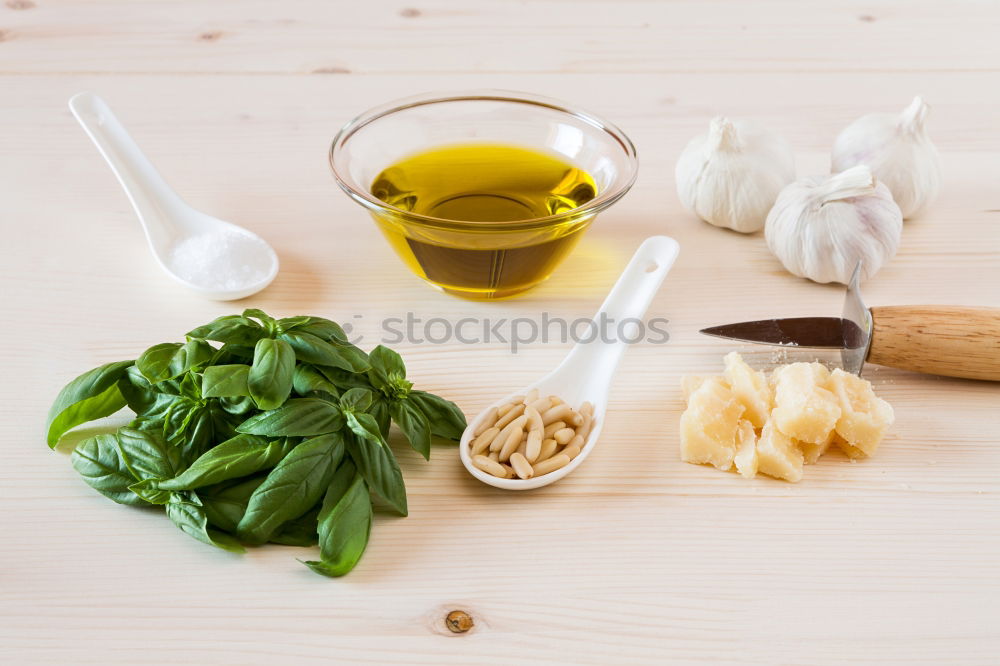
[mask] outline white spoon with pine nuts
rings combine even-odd
[[[509,490],[529,490],[557,482],[578,467],[593,449],[601,432],[606,411],[608,392],[619,362],[630,341],[637,341],[643,316],[678,255],[679,247],[674,239],[664,236],[653,236],[642,243],[594,317],[592,330],[600,331],[602,322],[612,322],[604,328],[610,333],[578,342],[555,370],[519,393],[501,399],[489,406],[470,422],[460,441],[460,458],[469,473],[486,484]]]

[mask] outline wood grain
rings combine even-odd
[[[868,362],[906,370],[973,379],[1000,381],[1000,309],[985,308],[914,305],[910,306],[885,306],[872,308],[873,330]]]
[[[750,481],[678,460],[677,433],[683,374],[719,372],[729,344],[697,335],[702,326],[765,317],[839,313],[843,290],[794,278],[768,253],[761,235],[741,236],[700,223],[682,210],[674,192],[673,165],[680,149],[717,112],[754,120],[783,133],[794,147],[800,175],[828,172],[830,144],[840,128],[862,113],[900,109],[918,92],[932,105],[928,128],[943,157],[943,193],[924,216],[907,221],[900,251],[863,289],[870,306],[932,303],[1000,307],[1000,196],[994,179],[1000,159],[1000,42],[994,36],[1000,8],[987,2],[665,2],[655,1],[427,2],[0,0],[0,296],[3,314],[0,440],[0,663],[237,663],[466,664],[993,664],[1000,649],[1000,387],[994,384],[916,374],[870,365],[865,374],[895,409],[896,423],[875,459],[855,463],[832,453],[794,485],[763,478]],[[628,350],[614,385],[600,445],[574,474],[552,487],[517,495],[486,487],[465,473],[454,447],[436,444],[429,464],[394,438],[409,493],[410,517],[377,515],[368,552],[355,571],[343,580],[321,579],[294,560],[313,551],[267,546],[237,557],[196,543],[157,514],[114,505],[80,482],[65,453],[44,446],[43,417],[58,389],[73,376],[102,362],[127,358],[221,314],[256,306],[279,316],[312,313],[350,322],[365,348],[383,340],[383,320],[412,313],[420,319],[590,317],[642,238],[663,232],[679,239],[682,253],[649,313],[669,320],[667,344],[640,343]],[[443,296],[415,279],[392,253],[365,213],[337,190],[325,161],[329,142],[339,126],[370,106],[423,90],[483,88],[520,89],[564,99],[615,121],[640,148],[640,177],[632,193],[599,217],[580,245],[548,283],[516,300],[474,304]],[[206,302],[178,287],[155,268],[125,196],[65,107],[71,94],[88,89],[103,95],[170,183],[194,206],[257,231],[279,251],[283,270],[269,289],[239,304]],[[554,339],[511,350],[509,341],[434,344],[413,340],[395,344],[418,387],[444,394],[472,414],[556,365],[571,343]],[[444,617],[453,608],[469,611],[476,627],[461,636],[445,630]],[[760,348],[740,350],[760,368],[786,357]]]

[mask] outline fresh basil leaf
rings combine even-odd
[[[217,429],[218,420],[209,407],[199,406],[193,413],[183,435],[177,442],[182,451],[184,460],[189,462],[194,460],[211,448],[217,441],[229,439],[233,433],[231,427],[221,431]]]
[[[391,387],[395,386],[397,381],[406,379],[406,369],[401,357],[398,353],[380,344],[368,354],[371,365],[370,375],[375,384],[380,388],[384,386]]]
[[[315,393],[318,398],[337,400],[340,393],[337,387],[328,380],[316,368],[300,362],[296,367],[293,377],[293,389],[300,397],[312,397]]]
[[[242,364],[229,364],[206,367],[202,375],[202,382],[201,393],[203,397],[236,397],[249,396],[248,379],[250,367]]]
[[[134,386],[137,391],[175,396],[180,395],[180,382],[173,380],[166,380],[155,383],[150,382],[142,373],[139,368],[133,365],[126,371],[126,379]]]
[[[313,364],[340,368],[352,372],[362,370],[367,366],[367,362],[358,359],[357,355],[352,352],[350,346],[340,346],[329,343],[307,332],[296,330],[281,333],[277,339],[287,342],[294,349],[296,358],[300,361]]]
[[[349,344],[347,336],[342,327],[338,324],[330,320],[318,317],[312,316],[308,323],[297,326],[299,330],[312,334],[327,342],[343,344]]]
[[[141,376],[133,365],[126,374],[118,382],[118,387],[128,406],[137,416],[149,420],[162,420],[165,416],[170,405],[177,398],[173,395],[161,393],[150,388],[148,383],[144,386],[135,382],[130,375],[134,369],[136,375]]]
[[[205,325],[197,328],[187,333],[188,337],[215,341],[235,345],[252,346],[265,335],[265,330],[256,322],[240,315],[229,315],[220,317]]]
[[[236,427],[245,419],[240,416],[229,414],[223,407],[220,399],[209,401],[207,410],[211,416],[213,425],[213,443],[227,440],[237,435]]]
[[[368,410],[372,403],[373,399],[373,395],[371,391],[363,388],[352,388],[344,393],[340,398],[339,402],[343,411],[351,411],[364,412]]]
[[[214,360],[210,365],[242,364],[250,366],[252,363],[256,341],[248,346],[229,343],[223,345],[216,353]]]
[[[175,378],[190,370],[199,369],[213,360],[217,350],[203,340],[197,339],[191,339],[180,346],[171,359],[169,365],[170,376],[166,379]]]
[[[374,418],[369,414],[350,411],[345,411],[344,416],[347,427],[358,439],[380,445],[386,445],[385,440],[382,436],[377,423]]]
[[[115,502],[128,505],[144,505],[148,504],[128,488],[135,481],[130,472],[121,459],[115,434],[102,434],[87,439],[79,444],[71,455],[71,464],[88,485]]]
[[[250,394],[259,408],[263,410],[277,409],[286,401],[291,393],[295,362],[295,353],[286,341],[264,338],[256,344],[253,363],[248,376],[248,386]]]
[[[392,401],[380,395],[375,397],[374,401],[367,411],[372,415],[379,427],[379,431],[383,437],[387,439],[391,423],[390,405]]]
[[[344,437],[339,433],[333,433],[306,440],[297,446],[270,472],[265,480],[252,495],[246,512],[239,524],[237,532],[241,538],[251,543],[263,543],[269,540],[282,524],[306,513],[322,496],[344,454]]]
[[[356,373],[348,372],[338,368],[321,366],[317,366],[317,370],[323,375],[342,392],[354,388],[364,388],[370,390],[375,390],[375,388],[369,379],[367,373]]]
[[[248,419],[237,428],[237,432],[267,436],[313,436],[341,430],[344,423],[340,408],[336,404],[317,398],[289,399],[282,407],[256,415]]]
[[[202,406],[199,402],[183,397],[178,397],[170,406],[165,416],[162,433],[164,438],[170,443],[179,446],[185,440],[188,428],[195,420],[202,410]]]
[[[164,420],[161,418],[151,418],[137,417],[124,426],[135,430],[159,432],[162,436],[164,429]]]
[[[456,404],[441,397],[430,393],[415,390],[410,392],[406,401],[416,406],[424,415],[430,425],[431,433],[440,437],[455,440],[460,440],[467,426],[467,422],[464,414]]]
[[[143,500],[151,504],[162,505],[167,504],[170,500],[171,496],[170,492],[159,488],[157,479],[150,478],[131,483],[128,487],[130,491]]]
[[[180,395],[194,401],[199,401],[202,399],[201,390],[201,378],[196,372],[187,372],[180,377],[179,390]]]
[[[348,437],[348,451],[352,460],[370,487],[400,515],[406,516],[408,512],[406,494],[402,474],[394,455],[381,435],[377,423],[371,415],[362,413],[346,413],[346,420],[352,436]]]
[[[372,509],[370,496],[363,477],[358,472],[348,459],[339,467],[326,493],[319,516],[318,534],[321,551],[321,561],[304,561],[306,565],[319,574],[332,577],[342,576],[353,569],[363,554],[369,539],[372,520]]]
[[[245,317],[251,317],[260,321],[267,333],[273,336],[277,331],[277,321],[272,317],[268,315],[259,309],[253,308],[244,310],[242,314]]]
[[[119,428],[117,435],[117,442],[121,459],[135,480],[172,478],[176,472],[178,464],[178,455],[176,450],[169,446],[162,436],[154,432],[137,430],[129,428]]]
[[[149,382],[154,384],[161,381],[171,379],[178,375],[172,372],[171,363],[175,355],[181,347],[181,343],[161,343],[148,348],[135,362],[136,367]]]
[[[277,320],[277,329],[279,333],[286,332],[311,322],[313,317],[307,316],[296,316],[283,318]]]
[[[117,384],[133,361],[121,361],[100,366],[77,377],[61,390],[49,411],[46,427],[47,441],[50,448],[54,448],[63,434],[76,426],[86,422],[111,415],[127,404]]]
[[[256,410],[256,406],[253,401],[249,396],[238,398],[220,398],[218,403],[226,413],[236,416],[244,416]]]
[[[342,343],[331,341],[327,342],[336,348],[338,353],[344,362],[350,366],[348,371],[358,373],[366,372],[370,367],[367,354],[352,344],[348,343]]]
[[[171,494],[171,498],[166,507],[166,514],[176,526],[193,538],[204,543],[232,552],[242,553],[246,550],[236,539],[229,535],[209,527],[206,513],[198,496],[192,491],[179,491]]]
[[[286,438],[270,441],[255,435],[241,434],[215,446],[202,455],[179,475],[171,479],[159,482],[158,488],[169,490],[190,490],[253,474],[259,471],[272,468],[294,448],[295,442]]]
[[[183,378],[181,379],[173,379],[160,381],[152,385],[154,391],[175,396],[186,395],[189,397],[191,392],[188,387],[182,387]]]
[[[318,517],[320,509],[320,504],[298,518],[284,523],[276,534],[271,537],[270,543],[301,547],[307,547],[315,545],[318,540]]]
[[[229,482],[201,488],[197,492],[199,498],[202,502],[205,513],[209,523],[213,526],[230,533],[235,533],[239,522],[245,513],[250,498],[255,490],[264,482],[266,475],[260,475],[242,479],[236,479]]]
[[[358,373],[366,372],[370,367],[367,354],[349,341],[348,337],[340,325],[330,320],[313,316],[310,323],[296,327],[297,332],[310,334],[336,347],[341,358],[349,364],[348,371]]]
[[[390,403],[390,412],[393,420],[405,436],[413,449],[429,460],[431,441],[431,429],[426,417],[420,409],[408,400],[404,399]]]

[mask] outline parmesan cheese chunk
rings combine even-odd
[[[736,451],[739,422],[745,408],[736,398],[729,386],[719,378],[706,379],[690,396],[687,408],[681,416],[680,429],[680,442],[681,456],[684,461],[699,464],[708,463],[722,470],[729,470],[732,466]]]

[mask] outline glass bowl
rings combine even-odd
[[[622,130],[592,114],[557,101],[522,93],[489,90],[450,94],[430,94],[403,99],[367,111],[345,125],[333,140],[329,160],[338,185],[354,200],[368,210],[393,248],[418,276],[447,293],[473,299],[506,298],[544,282],[574,247],[597,214],[620,199],[634,183],[638,165],[635,147]],[[572,168],[584,171],[594,182],[590,198],[579,206],[540,216],[523,209],[523,219],[513,209],[500,220],[453,219],[446,205],[431,209],[437,216],[387,203],[371,192],[373,184],[384,170],[417,153],[465,144],[484,144],[521,148],[553,157]],[[495,197],[495,192],[457,191],[449,199]],[[518,169],[517,165],[497,162],[496,169]]]

